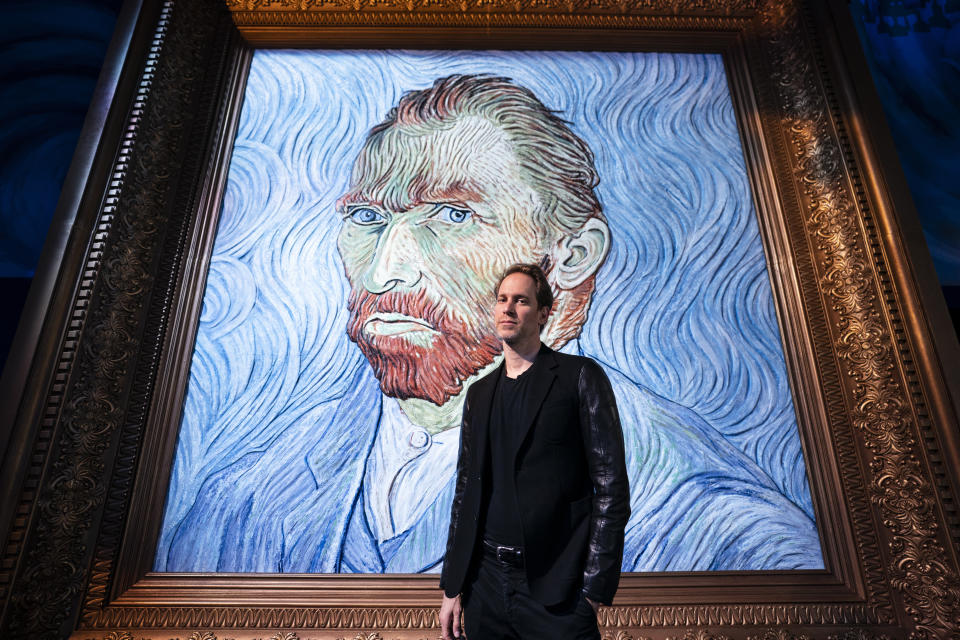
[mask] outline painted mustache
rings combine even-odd
[[[349,330],[351,339],[357,340],[366,325],[371,322],[378,321],[385,323],[407,323],[420,324],[426,329],[431,329],[444,334],[461,329],[464,323],[457,322],[443,309],[440,301],[429,297],[424,290],[414,293],[404,293],[392,292],[376,295],[364,290],[359,292],[352,291],[348,301],[348,308],[351,313],[351,320]],[[359,333],[354,337],[354,329]]]
[[[390,292],[378,295],[365,291],[352,290],[348,302],[349,317],[347,332],[369,361],[384,394],[401,399],[418,398],[428,400],[440,406],[463,390],[463,382],[491,362],[501,350],[500,341],[484,323],[462,321],[448,312],[441,301],[431,297],[423,290],[413,293]],[[428,347],[405,338],[409,331],[432,331],[432,338]]]

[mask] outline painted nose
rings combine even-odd
[[[372,293],[379,294],[398,288],[407,288],[416,284],[423,275],[420,269],[422,255],[408,225],[402,222],[395,222],[390,224],[378,240],[373,259],[364,277],[364,287]]]

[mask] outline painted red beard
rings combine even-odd
[[[492,361],[502,348],[499,340],[493,333],[454,318],[443,310],[441,302],[429,299],[422,290],[415,295],[390,292],[379,295],[352,290],[348,302],[349,317],[347,330],[350,339],[357,344],[370,363],[385,395],[400,399],[421,398],[440,406],[462,391],[464,380],[475,374]],[[376,313],[397,313],[424,320],[437,331],[430,347],[414,344],[402,335],[371,335],[362,329],[372,313]]]

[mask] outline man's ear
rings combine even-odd
[[[593,217],[589,219],[578,232],[560,240],[554,252],[552,274],[559,289],[566,290],[573,289],[595,274],[603,263],[609,251],[610,243],[610,234],[608,225],[603,219]]]
[[[552,310],[552,307],[540,307],[538,310],[538,323],[541,327],[545,325],[549,319],[549,315]]]

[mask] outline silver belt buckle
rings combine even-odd
[[[502,546],[498,545],[496,549],[496,557],[498,561],[507,564],[514,564],[518,565],[521,561],[521,553],[515,548],[507,546]]]

